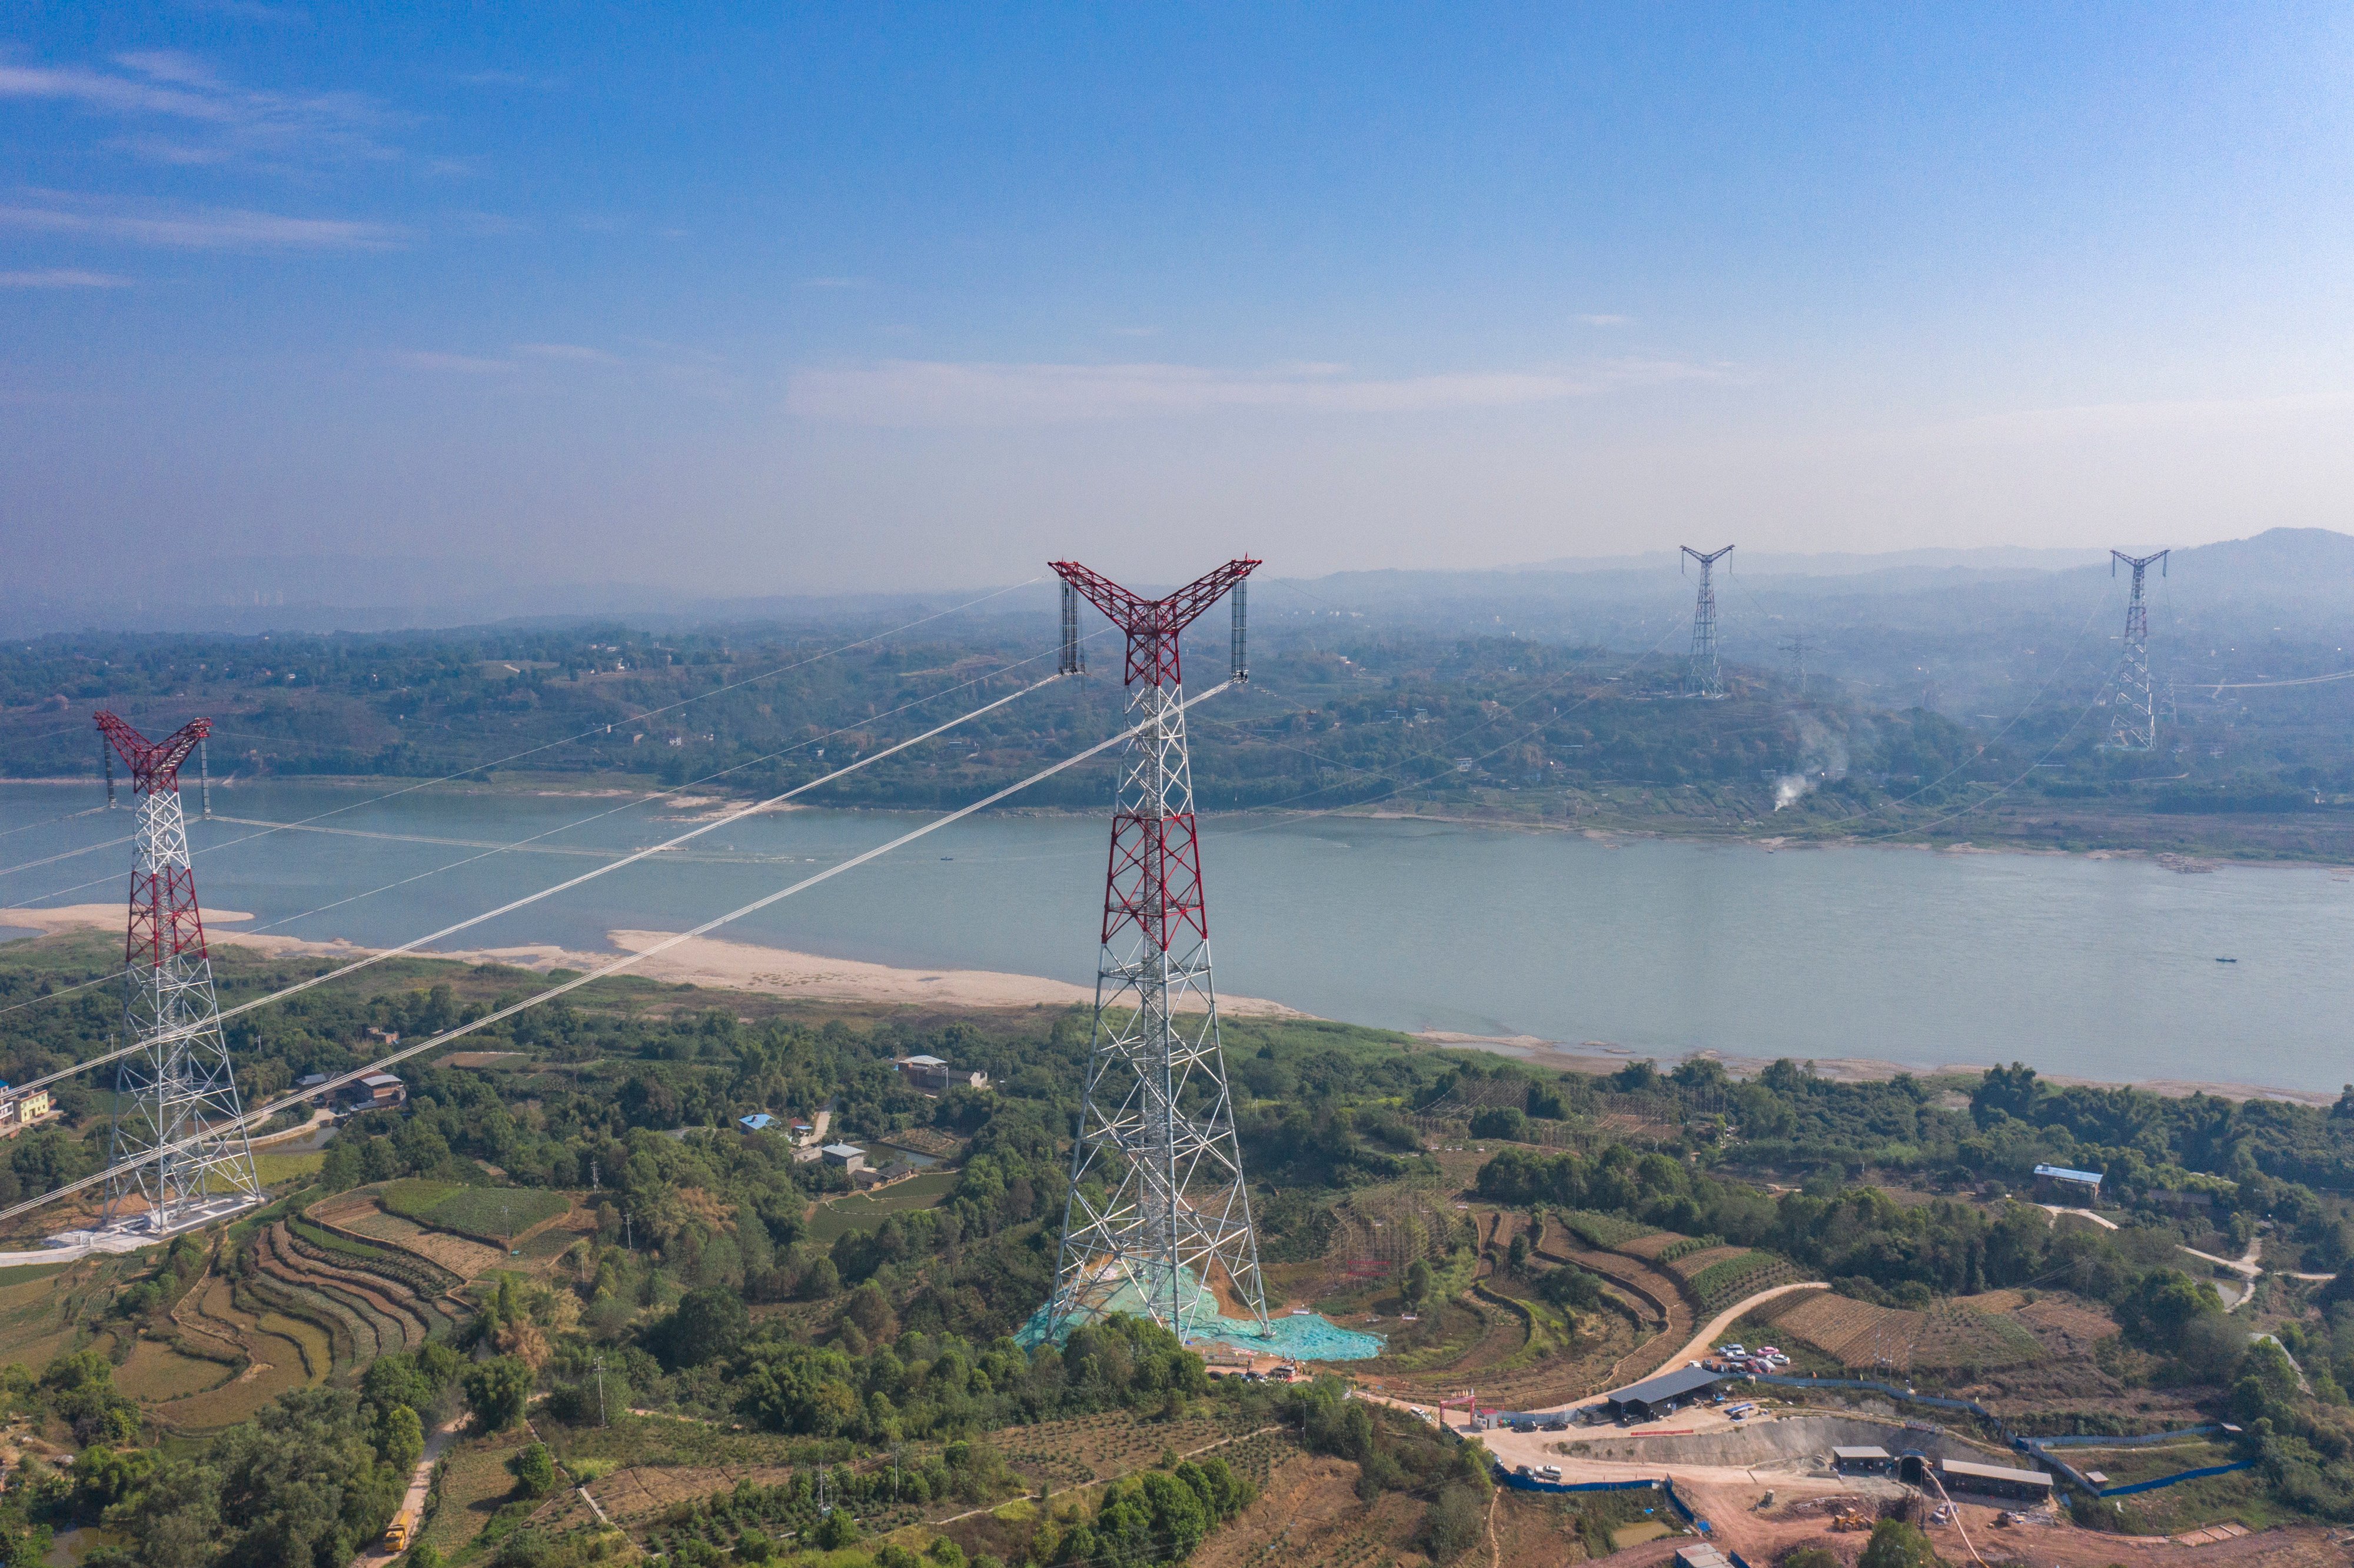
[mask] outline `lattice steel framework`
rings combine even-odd
[[[109,1181],[104,1223],[170,1232],[260,1201],[261,1194],[218,1012],[179,796],[178,768],[209,732],[209,722],[199,717],[161,741],[150,742],[112,713],[99,712],[97,726],[129,768],[137,810],[126,943],[125,1029],[146,1048],[122,1060],[108,1162],[112,1166],[160,1149],[162,1156]]]
[[[1712,584],[1712,568],[1715,563],[1732,552],[1732,545],[1709,554],[1687,546],[1681,546],[1681,555],[1700,563],[1700,577],[1694,619],[1691,658],[1686,684],[1687,695],[1710,699],[1721,698],[1724,694],[1718,650],[1716,606]]]
[[[1071,592],[1096,606],[1126,633],[1127,717],[1139,730],[1124,755],[1116,795],[1102,925],[1096,1017],[1050,1319],[1058,1327],[1132,1291],[1147,1314],[1182,1336],[1188,1324],[1217,1311],[1221,1295],[1265,1330],[1267,1319],[1249,1204],[1223,1060],[1183,719],[1179,644],[1182,629],[1233,589],[1232,678],[1246,680],[1242,582],[1259,561],[1239,558],[1163,599],[1147,601],[1073,561],[1052,563]]]
[[[2118,749],[2153,751],[2157,743],[2157,712],[2147,652],[2147,623],[2144,579],[2147,567],[2158,563],[2165,576],[2168,550],[2138,558],[2113,549],[2112,577],[2120,564],[2131,568],[2131,586],[2112,726],[2111,745]]]

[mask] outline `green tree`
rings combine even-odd
[[[1406,1306],[1417,1308],[1429,1295],[1432,1283],[1432,1272],[1426,1260],[1417,1258],[1408,1266],[1402,1292]]]
[[[1939,1568],[1939,1561],[1927,1537],[1920,1530],[1902,1520],[1885,1520],[1876,1524],[1858,1563],[1858,1568]]]
[[[743,1342],[749,1328],[748,1311],[739,1294],[719,1287],[690,1291],[652,1337],[663,1362],[675,1370],[692,1368],[734,1354]]]
[[[461,1382],[468,1406],[486,1431],[508,1430],[522,1420],[535,1377],[529,1366],[517,1357],[504,1356],[475,1363],[464,1372]]]
[[[1422,1541],[1434,1560],[1443,1563],[1459,1557],[1479,1540],[1484,1532],[1487,1500],[1476,1488],[1460,1483],[1446,1486],[1426,1512]]]
[[[506,1467],[516,1478],[519,1490],[527,1498],[545,1497],[557,1484],[557,1469],[549,1450],[544,1443],[535,1442],[524,1446],[506,1461]]]

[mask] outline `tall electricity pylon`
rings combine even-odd
[[[1182,630],[1233,589],[1232,681],[1247,680],[1242,582],[1258,561],[1240,558],[1161,599],[1145,600],[1073,561],[1052,563],[1070,591],[1096,606],[1126,633],[1127,718],[1140,728],[1124,754],[1116,794],[1101,938],[1096,1015],[1049,1324],[1058,1331],[1093,1311],[1137,1306],[1183,1338],[1190,1325],[1217,1313],[1221,1284],[1263,1333],[1268,1330],[1254,1232],[1221,1047],[1184,726],[1179,650]],[[1076,614],[1066,620],[1066,665],[1076,662]]]
[[[1793,661],[1797,691],[1800,700],[1805,698],[1808,674],[1806,659],[1811,645],[1801,632],[1783,641],[1779,646]]]
[[[1713,565],[1734,548],[1730,545],[1712,553],[1706,553],[1683,546],[1681,555],[1700,563],[1701,575],[1694,618],[1691,661],[1686,685],[1687,695],[1709,699],[1720,698],[1724,694],[1717,643],[1715,600],[1712,577]]]
[[[2131,568],[2132,579],[2115,696],[2111,744],[2118,749],[2149,751],[2156,750],[2157,719],[2155,697],[2148,664],[2145,573],[2149,565],[2159,564],[2164,577],[2168,550],[2140,558],[2113,550],[2112,573],[2122,564]]]
[[[125,1029],[143,1048],[121,1062],[109,1156],[110,1167],[153,1156],[132,1170],[110,1178],[103,1224],[167,1234],[248,1207],[262,1197],[218,1012],[179,797],[178,768],[209,732],[209,720],[197,718],[161,741],[151,743],[114,714],[101,711],[96,725],[129,767],[137,803],[126,944]]]

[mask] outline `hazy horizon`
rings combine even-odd
[[[2354,18],[2323,6],[1725,13],[1367,10],[1342,18],[1248,11],[641,16],[440,15],[249,3],[32,9],[0,52],[0,133],[14,157],[0,203],[0,469],[14,597],[151,593],[246,558],[422,564],[491,599],[582,584],[726,599],[1019,583],[1061,554],[1141,580],[1175,580],[1244,551],[1288,577],[1635,557],[1729,538],[1762,555],[2202,543],[2338,523],[2349,482]]]

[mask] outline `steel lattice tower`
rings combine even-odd
[[[1241,558],[1160,600],[1145,600],[1073,561],[1052,563],[1071,594],[1086,598],[1126,633],[1127,716],[1139,728],[1124,755],[1115,800],[1100,949],[1096,1018],[1049,1322],[1058,1330],[1092,1311],[1128,1307],[1130,1287],[1148,1315],[1183,1337],[1188,1324],[1216,1312],[1221,1283],[1263,1332],[1267,1319],[1219,1033],[1182,710],[1179,633],[1230,589],[1234,590],[1233,680],[1246,680],[1242,581],[1259,561]],[[1188,1001],[1200,1022],[1179,1022],[1180,1004]],[[1076,605],[1066,637],[1076,639]]]
[[[242,1118],[240,1100],[222,1030],[182,813],[177,769],[209,732],[209,720],[197,718],[163,740],[151,743],[115,715],[101,711],[95,716],[99,728],[129,767],[138,800],[126,944],[125,1029],[146,1048],[122,1059],[108,1160],[111,1166],[163,1150],[157,1157],[109,1181],[104,1224],[168,1233],[249,1206],[262,1195]],[[129,1212],[133,1194],[143,1200],[144,1219]]]
[[[2147,654],[2147,623],[2145,596],[2145,573],[2149,565],[2159,564],[2165,576],[2168,550],[2140,558],[2112,550],[2113,577],[2119,564],[2131,567],[2132,580],[2115,704],[2117,711],[2113,721],[2111,745],[2120,749],[2149,751],[2156,750],[2157,714]]]
[[[1703,553],[1688,546],[1681,547],[1681,554],[1699,563],[1701,573],[1694,618],[1691,661],[1686,685],[1687,695],[1711,699],[1724,695],[1717,643],[1716,610],[1712,571],[1715,563],[1732,552],[1732,545],[1712,553]]]

